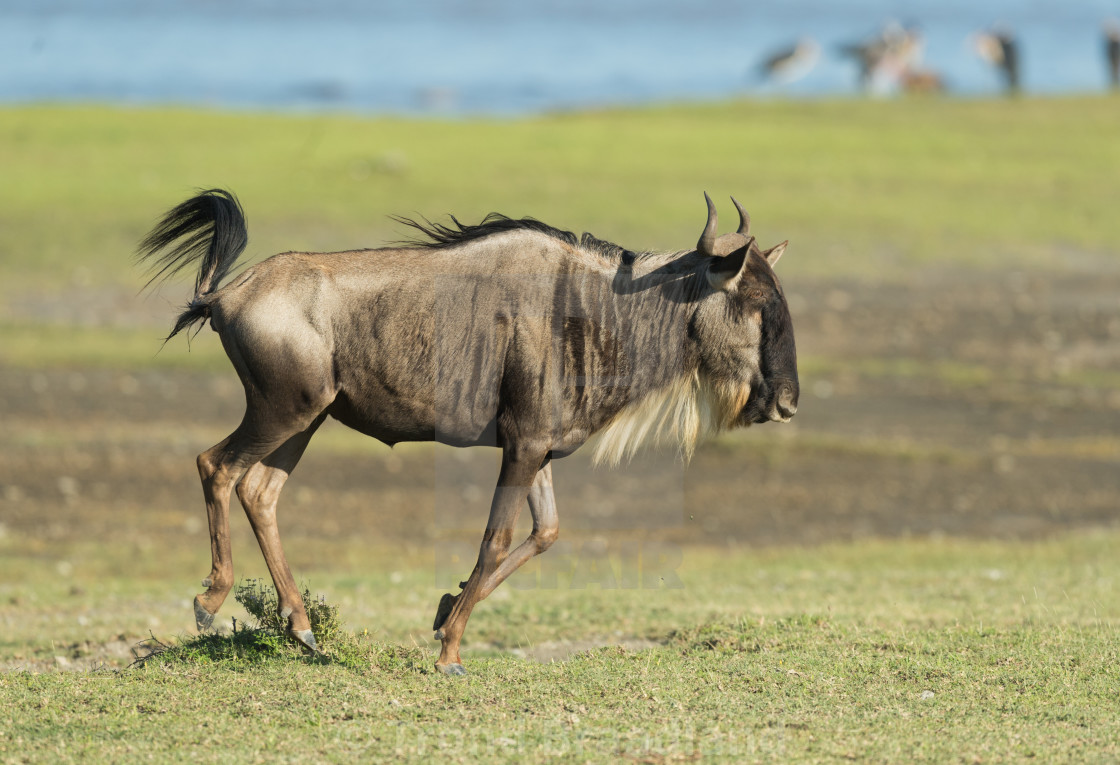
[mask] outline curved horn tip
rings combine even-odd
[[[745,235],[749,235],[750,221],[750,216],[742,205],[732,196],[731,199],[739,214],[740,218],[740,224],[737,233]]]
[[[708,214],[705,227],[697,244],[697,248],[700,253],[710,256],[714,254],[715,243],[717,236],[718,218],[718,214],[714,204],[705,190],[704,195],[708,210]]]

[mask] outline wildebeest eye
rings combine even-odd
[[[765,301],[767,297],[765,290],[759,287],[752,287],[746,291],[746,299],[753,301]]]

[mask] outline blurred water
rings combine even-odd
[[[1097,91],[1106,85],[1101,22],[1120,15],[1120,0],[910,0],[788,0],[778,3],[712,0],[312,0],[0,0],[0,102],[97,101],[128,104],[167,103],[246,108],[452,114],[514,114],[599,105],[706,99],[748,94],[810,97],[857,94],[857,67],[836,54],[837,45],[870,37],[889,19],[920,26],[924,39],[924,66],[941,74],[955,94],[978,95],[1000,92],[1000,78],[968,45],[969,34],[1001,22],[1015,31],[1022,47],[1024,91],[1047,93]],[[823,46],[820,60],[804,79],[781,87],[758,78],[755,68],[767,54],[808,35]]]

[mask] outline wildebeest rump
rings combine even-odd
[[[750,218],[736,201],[741,223],[735,233],[717,236],[717,211],[707,195],[708,219],[696,248],[670,253],[635,253],[586,234],[581,238],[537,221],[492,214],[476,225],[397,219],[418,231],[418,239],[386,249],[276,255],[224,281],[247,243],[245,215],[233,194],[216,189],[201,193],[169,211],[140,245],[140,259],[154,259],[157,279],[198,263],[195,293],[168,337],[209,318],[245,388],[247,412],[232,434],[197,457],[209,519],[213,567],[194,606],[199,629],[208,629],[233,584],[228,518],[230,491],[235,485],[276,585],[279,607],[291,635],[312,650],[316,644],[277,532],[276,507],[280,491],[318,426],[329,416],[386,443],[433,440],[457,446],[490,445],[502,449],[501,467],[477,563],[458,595],[443,595],[433,627],[443,646],[436,667],[461,674],[459,643],[472,608],[528,559],[548,548],[559,534],[549,461],[571,453],[599,432],[595,460],[615,464],[647,441],[671,441],[687,457],[700,436],[723,429],[793,417],[799,394],[792,322],[773,267],[787,243],[763,251],[749,233]],[[531,536],[511,551],[513,527],[526,499],[534,521]]]

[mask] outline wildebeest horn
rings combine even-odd
[[[736,232],[743,235],[749,235],[750,220],[750,216],[740,203],[732,196],[731,200],[738,211],[740,218],[740,224]]]
[[[701,254],[709,256],[714,256],[715,250],[715,243],[717,238],[718,216],[715,206],[708,194],[704,191],[704,195],[708,210],[708,216],[705,228],[697,243],[697,249]]]

